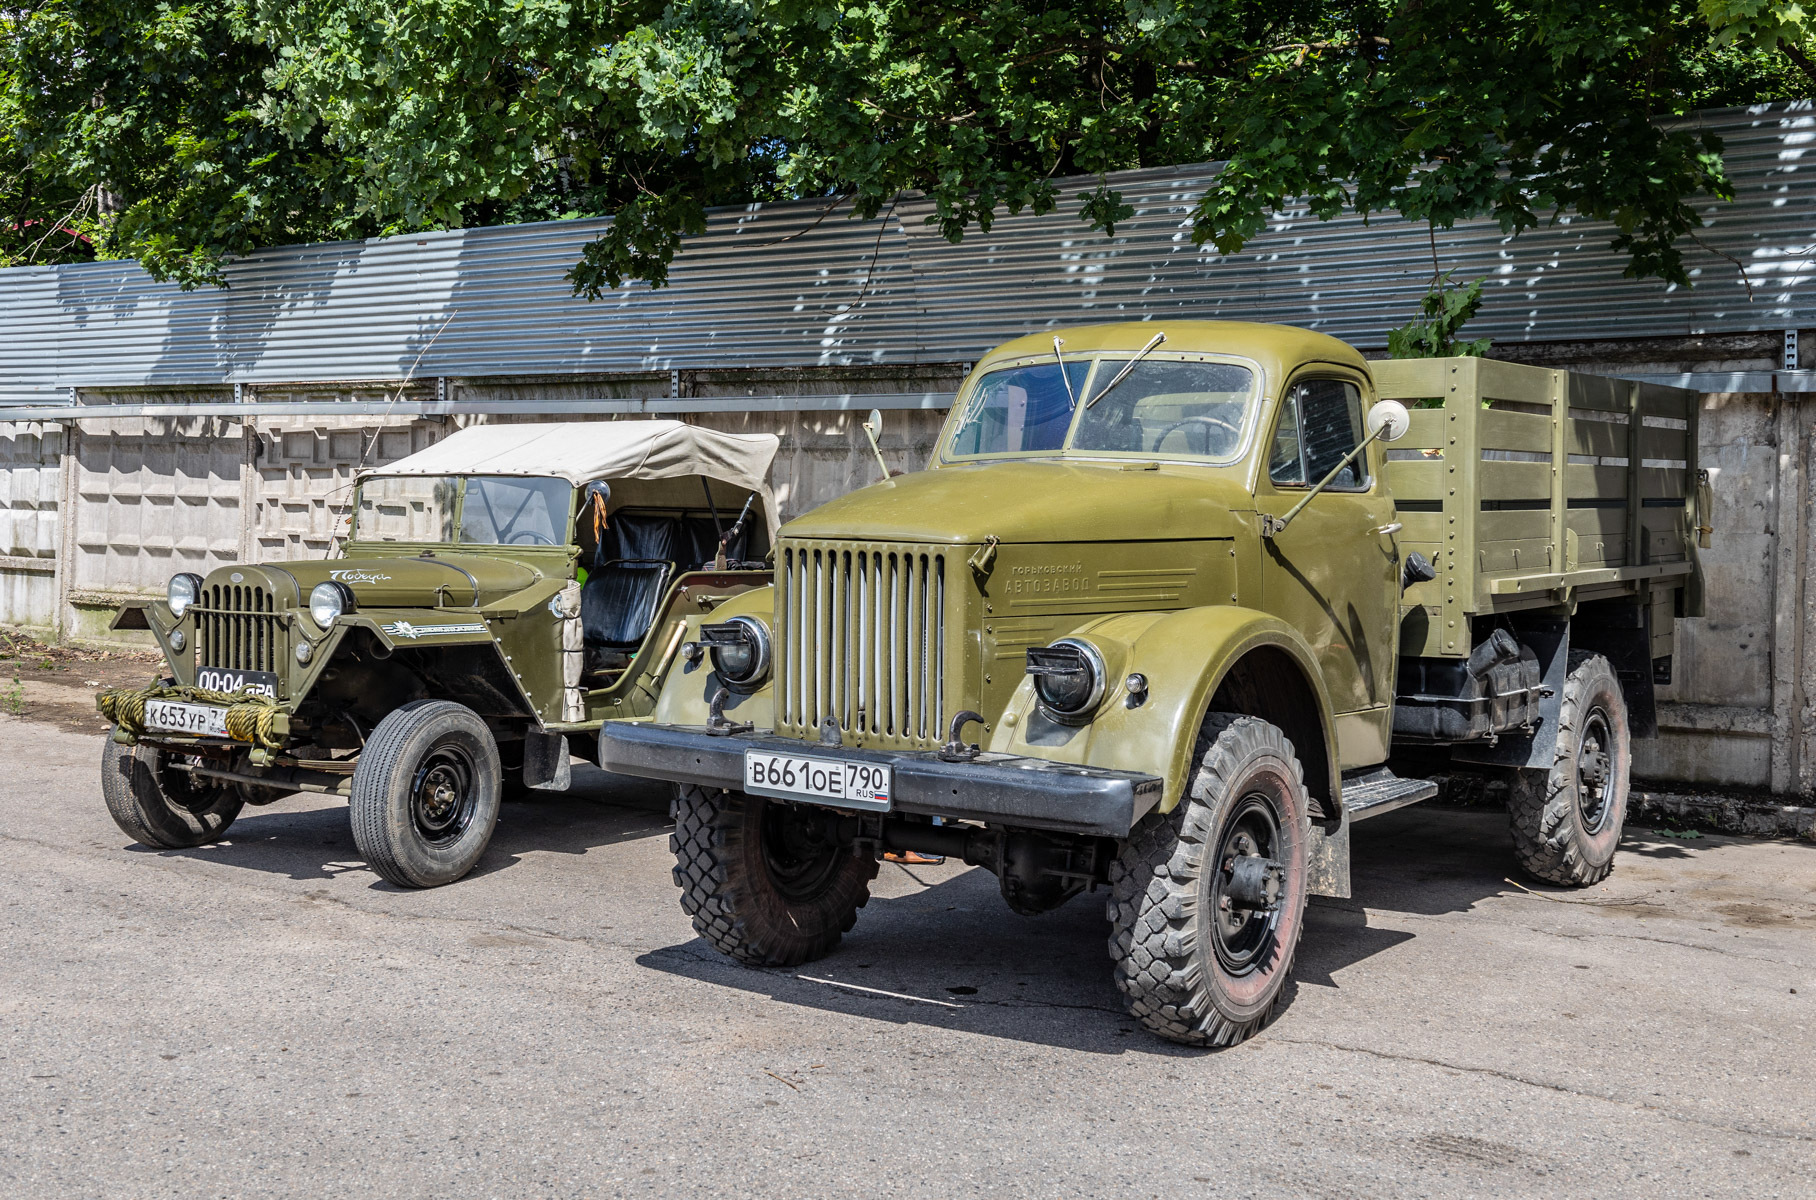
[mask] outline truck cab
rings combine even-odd
[[[1435,794],[1417,774],[1460,758],[1510,775],[1516,852],[1542,878],[1583,885],[1607,873],[1624,814],[1631,707],[1646,710],[1675,616],[1693,610],[1694,412],[1646,425],[1657,395],[1479,359],[1372,365],[1342,341],[1296,328],[1228,322],[1161,321],[1064,330],[1007,342],[976,364],[947,419],[928,469],[850,493],[781,528],[771,582],[687,623],[682,667],[665,680],[653,715],[601,728],[602,766],[677,783],[676,877],[697,930],[743,963],[789,966],[829,952],[855,919],[885,851],[947,854],[995,871],[1009,906],[1030,915],[1106,887],[1117,981],[1133,1014],[1161,1037],[1206,1046],[1241,1041],[1270,1019],[1292,960],[1308,894],[1347,895],[1350,823]],[[1652,477],[1578,461],[1608,446],[1618,436],[1676,447],[1677,465]]]

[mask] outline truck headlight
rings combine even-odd
[[[200,576],[190,573],[179,573],[171,578],[167,586],[167,603],[173,615],[180,619],[188,607],[199,600],[203,582]]]
[[[315,586],[310,593],[309,608],[311,618],[321,628],[328,629],[344,612],[353,611],[355,606],[351,590],[344,584],[334,581],[325,581]]]
[[[771,658],[771,638],[767,627],[757,617],[737,616],[723,623],[702,626],[701,641],[711,653],[715,672],[728,684],[747,687],[759,684],[768,674]]]
[[[1027,651],[1027,674],[1033,677],[1034,689],[1041,706],[1049,715],[1063,722],[1074,722],[1086,719],[1102,699],[1105,688],[1105,666],[1101,653],[1089,643],[1076,638],[1065,638],[1047,647],[1031,648]]]

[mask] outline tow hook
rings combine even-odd
[[[967,762],[977,759],[980,748],[976,743],[966,744],[961,737],[965,725],[972,722],[983,723],[983,716],[976,711],[965,710],[956,714],[951,721],[948,739],[938,750],[938,759],[947,762]]]
[[[724,714],[724,707],[731,694],[727,687],[721,685],[710,699],[708,720],[704,731],[711,736],[732,736],[750,732],[754,727],[753,722],[734,722],[727,719]]]

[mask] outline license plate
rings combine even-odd
[[[209,736],[226,737],[225,708],[174,701],[153,699],[146,702],[144,724],[149,729]]]
[[[206,690],[232,694],[243,690],[277,699],[278,676],[272,672],[202,667],[197,672],[197,686]]]
[[[755,794],[812,800],[832,806],[887,811],[891,808],[892,768],[885,764],[787,754],[752,749],[745,752],[745,791]]]

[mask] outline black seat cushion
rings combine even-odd
[[[656,513],[619,512],[611,518],[609,531],[616,539],[608,538],[600,558],[605,559],[680,562],[686,551],[681,517]]]
[[[580,612],[585,646],[624,651],[633,650],[641,644],[654,621],[674,571],[674,565],[671,561],[618,560],[591,571],[582,591]]]

